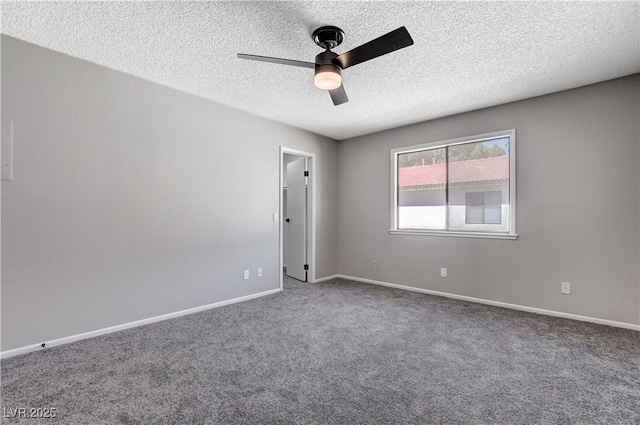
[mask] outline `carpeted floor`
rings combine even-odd
[[[311,285],[287,279],[283,293],[3,360],[2,365],[2,423],[119,424],[600,424],[640,424],[640,336],[639,332],[531,314],[341,280]],[[9,419],[10,409],[19,408],[56,408],[55,419]]]

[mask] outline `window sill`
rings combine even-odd
[[[455,237],[472,238],[495,239],[515,240],[519,236],[516,234],[498,233],[476,232],[445,231],[427,230],[404,230],[390,229],[389,234],[411,235],[424,236],[434,236]]]

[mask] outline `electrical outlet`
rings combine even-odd
[[[561,285],[561,293],[564,294],[570,294],[571,292],[571,284],[568,282],[562,282]]]
[[[258,268],[257,271],[257,277],[259,277],[259,278],[263,276],[263,272],[262,268]]]
[[[244,280],[248,280],[250,276],[249,271],[250,270],[244,270],[244,277],[243,275]]]
[[[441,268],[440,276],[443,278],[446,278],[447,276],[447,268]]]

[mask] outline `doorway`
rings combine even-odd
[[[303,282],[313,282],[315,278],[315,170],[315,155],[313,154],[292,149],[281,147],[280,153],[280,279],[281,290],[283,286],[283,279],[285,275]]]

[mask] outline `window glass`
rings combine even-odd
[[[463,231],[477,231],[504,232],[508,231],[508,223],[502,221],[503,197],[505,214],[508,210],[509,176],[509,168],[508,137],[489,140],[458,144],[447,147],[448,183],[448,219],[449,223],[448,230]]]
[[[431,229],[444,230],[446,226],[446,165],[445,161],[446,149],[442,148],[409,153],[398,155],[398,229]]]

